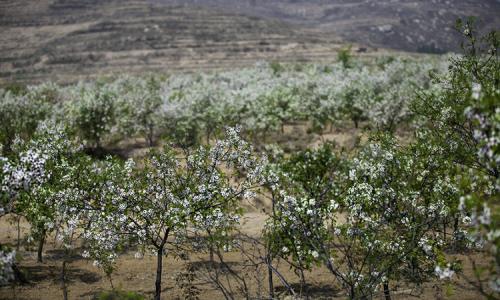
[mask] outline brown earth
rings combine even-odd
[[[0,5],[0,86],[12,83],[36,83],[49,80],[64,83],[107,75],[126,73],[133,74],[156,72],[167,74],[205,70],[231,69],[252,65],[260,61],[301,62],[335,62],[337,51],[347,43],[354,43],[354,51],[359,51],[361,55],[371,55],[391,49],[415,52],[438,53],[460,50],[460,35],[452,29],[455,19],[470,16],[478,16],[480,30],[498,29],[500,25],[500,2],[493,0],[476,1],[472,0],[430,0],[418,1],[396,0],[387,1],[371,0],[202,0],[1,0]]]
[[[374,47],[389,48],[413,52],[434,53],[443,53],[451,51],[460,51],[461,36],[453,29],[456,19],[472,16],[477,17],[479,30],[499,29],[500,23],[500,2],[495,0],[452,0],[322,0],[193,0],[149,0],[155,3],[182,3],[186,5],[214,6],[225,10],[242,14],[281,20],[306,27],[318,29],[324,32],[330,32],[348,42],[353,42]]]
[[[6,0],[0,2],[0,84],[11,82],[37,82],[49,80],[65,83],[88,78],[125,72],[129,74],[149,72],[170,73],[180,70],[184,72],[230,68],[252,65],[259,61],[320,61],[333,58],[341,43],[331,34],[326,35],[316,30],[306,30],[278,20],[270,20],[226,12],[219,9],[193,6],[156,4],[145,1],[125,0],[121,1],[105,0]]]
[[[21,261],[19,265],[31,283],[25,285],[0,287],[0,299],[48,299],[62,299],[61,280],[61,260],[62,254],[58,247],[54,248],[54,241],[49,241],[44,252],[45,261],[41,263],[36,263],[36,252],[27,250],[22,246],[20,253]],[[152,254],[139,259],[134,258],[135,251],[129,251],[118,259],[116,270],[112,276],[112,281],[115,288],[120,290],[137,292],[148,297],[152,297],[154,290],[156,260]],[[68,276],[70,299],[91,299],[100,292],[111,290],[111,283],[104,274],[88,260],[84,259],[77,254],[70,259]],[[476,292],[464,281],[455,277],[451,283],[439,281],[429,282],[419,288],[401,284],[392,283],[393,299],[481,299],[480,295]],[[308,284],[306,290],[312,299],[343,299],[347,297],[325,268],[315,268],[314,272],[305,272]],[[244,269],[243,264],[247,261],[237,252],[227,252],[225,256],[226,262],[237,270],[244,270],[251,291],[257,296],[260,287],[262,299],[266,297],[267,282],[266,270],[262,268],[252,270]],[[175,274],[185,269],[187,261],[170,258],[164,259],[163,286],[163,299],[184,299],[183,294],[175,280]],[[264,213],[245,213],[242,224],[242,232],[258,237],[266,217]],[[193,283],[201,292],[200,299],[222,299],[223,295],[205,278],[197,278]],[[17,238],[16,225],[11,224],[6,216],[0,222],[0,242],[15,245]],[[288,267],[284,262],[279,262],[278,268],[292,285],[297,288],[299,284],[299,279]],[[208,262],[208,256],[204,254],[194,254],[189,258],[189,262],[201,270]],[[471,265],[464,256],[460,256],[465,262],[464,273],[472,277]],[[30,227],[22,220],[21,225],[22,239]],[[284,291],[282,284],[276,278],[274,283],[278,293]],[[478,264],[484,264],[485,260],[480,255],[476,254],[472,256]],[[382,299],[383,294],[379,294],[375,299]],[[284,293],[280,298],[286,297]]]

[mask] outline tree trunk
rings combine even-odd
[[[269,291],[269,295],[271,299],[274,299],[274,290],[273,279],[272,258],[270,252],[271,246],[270,242],[268,242],[267,249],[267,257],[268,269]],[[275,204],[276,203],[274,193],[272,195],[272,216],[273,224],[276,217]]]
[[[161,298],[161,292],[162,270],[162,264],[164,248],[168,238],[170,230],[171,229],[167,228],[164,235],[160,245],[158,246],[157,259],[156,281],[155,282],[155,295],[154,299],[156,300],[160,300]]]
[[[19,252],[20,248],[20,221],[21,217],[19,215],[17,218],[17,238],[16,251]]]
[[[110,283],[110,285],[113,291],[115,290],[111,274],[111,272],[107,272],[106,277],[107,275],[108,280]]]
[[[459,229],[459,220],[458,215],[455,214],[453,218],[453,238],[454,240],[456,236],[457,238],[457,233]],[[453,244],[453,249],[456,250],[458,245],[456,241]]]
[[[268,273],[269,291],[269,295],[270,299],[274,299],[275,298],[274,294],[273,275],[273,271],[271,266],[272,260],[269,250],[268,248],[267,262],[268,266]]]
[[[206,131],[206,141],[207,145],[211,145],[210,144],[211,131],[212,130],[208,129]]]
[[[161,298],[161,291],[162,271],[162,266],[163,252],[163,248],[162,246],[159,250],[158,248],[157,257],[157,269],[156,273],[155,290],[155,295],[154,299],[156,300],[160,300]]]
[[[383,285],[385,300],[391,300],[390,290],[389,288],[389,284],[388,282],[384,282]]]
[[[352,299],[356,299],[356,295],[354,285],[351,285],[350,288],[350,294],[349,296],[351,296],[348,298]]]
[[[214,246],[210,245],[209,259],[210,261],[211,267],[214,271],[214,275],[215,277],[214,279],[217,284],[218,285],[222,287],[221,283],[220,285],[219,274],[219,269],[216,265],[214,258],[214,252],[213,247]],[[223,290],[225,289],[220,289],[223,291],[225,299],[230,299],[229,295]],[[207,230],[207,231],[210,236],[210,230]]]
[[[447,225],[446,221],[447,220],[443,221],[443,239],[446,243],[447,228],[446,229]]]
[[[62,266],[62,270],[61,281],[63,293],[63,298],[64,300],[68,300],[68,292],[66,282],[66,265],[67,263],[66,258],[64,258]]]
[[[302,296],[305,291],[306,285],[305,275],[303,270],[301,266],[300,271],[300,296]],[[306,294],[306,299],[310,298],[307,295]]]
[[[151,126],[149,126],[148,137],[148,142],[150,147],[153,147],[154,145],[154,128]]]
[[[45,241],[45,235],[47,234],[43,230],[39,241],[37,255],[37,261],[40,263],[44,262],[43,261],[43,249]]]

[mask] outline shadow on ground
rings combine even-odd
[[[61,274],[62,266],[45,264],[47,265],[25,266],[21,266],[21,270],[25,275],[29,283],[27,284],[37,284],[46,281],[61,282]],[[102,276],[97,273],[82,269],[73,267],[69,263],[67,271],[67,276],[68,284],[70,284],[82,282],[88,284],[95,283],[101,280]]]
[[[322,285],[320,286],[312,284],[307,284],[302,287],[302,294],[307,295],[313,299],[318,299],[335,297],[341,295],[343,291],[335,286],[329,285]],[[288,293],[287,287],[282,286],[275,287],[275,292],[280,293],[284,293],[284,294]],[[291,284],[291,288],[297,293],[299,293],[301,289],[300,284],[294,284]]]

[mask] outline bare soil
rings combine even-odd
[[[54,247],[54,241],[49,239],[44,251],[44,263],[37,263],[35,247],[30,247],[23,241],[19,252],[21,268],[30,284],[0,287],[0,299],[62,299],[61,283],[62,253],[59,247]],[[139,259],[134,257],[135,251],[131,250],[120,256],[112,280],[114,288],[124,291],[134,291],[149,298],[153,296],[154,288],[156,261],[155,255],[147,255]],[[77,248],[76,255],[70,258],[68,279],[70,299],[93,299],[99,292],[112,290],[111,282],[100,269],[93,266],[92,262],[81,257]],[[451,282],[435,281],[427,283],[420,287],[414,287],[399,283],[390,283],[393,290],[393,299],[478,299],[482,297],[464,280],[454,277]],[[305,289],[312,299],[345,299],[346,295],[325,268],[317,268],[312,272],[306,272],[307,285]],[[175,280],[175,274],[186,269],[188,261],[169,257],[164,260],[163,285],[163,299],[183,299],[184,295]],[[254,237],[259,237],[267,216],[263,213],[253,212],[244,214],[241,227],[242,232]],[[246,268],[245,273],[251,291],[256,295],[260,294],[265,299],[267,291],[267,270],[261,268],[250,273]],[[0,221],[0,243],[15,246],[17,241],[17,223],[7,216]],[[223,295],[207,278],[201,277],[192,282],[200,291],[200,299],[223,299]],[[225,256],[226,262],[237,270],[243,270],[244,258],[237,252],[227,252]],[[279,262],[278,268],[292,285],[298,290],[300,280],[284,262]],[[189,263],[200,268],[209,263],[208,254],[199,253],[189,257]],[[275,276],[274,281],[275,288],[280,298],[286,298],[285,289]],[[464,274],[472,278],[472,267],[465,256],[457,256],[465,261]],[[22,219],[21,224],[21,239],[25,238],[30,226]],[[479,254],[475,254],[471,257],[480,265],[488,262]],[[382,299],[384,295],[380,294],[377,298]]]

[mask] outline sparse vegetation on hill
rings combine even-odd
[[[124,69],[130,74],[148,71],[172,72],[176,70],[191,71],[231,68],[251,65],[260,60],[276,59],[282,61],[319,60],[327,58],[337,47],[338,43],[334,37],[303,31],[299,27],[286,24],[278,20],[266,20],[229,13],[212,8],[201,8],[193,6],[152,4],[145,1],[37,1],[37,9],[33,8],[32,1],[3,1],[0,5],[0,24],[2,40],[0,47],[0,82],[39,82],[49,77],[56,81],[66,83],[89,77],[94,78],[101,74],[121,73]]]
[[[122,73],[136,74],[151,71],[171,74],[176,71],[196,72],[201,70],[230,69],[253,65],[256,61],[305,62],[333,61],[337,51],[346,43],[357,43],[352,49],[362,55],[376,55],[389,49],[442,54],[449,51],[459,52],[460,36],[451,27],[456,18],[472,15],[480,17],[482,29],[498,28],[500,3],[490,0],[477,2],[470,0],[453,1],[437,0],[415,1],[380,1],[376,0],[354,1],[296,1],[274,0],[259,1],[207,0],[200,1],[152,0],[97,1],[93,0],[5,0],[0,3],[0,84],[19,83],[39,83],[49,78],[60,83],[72,83],[82,79]]]
[[[232,12],[262,17],[279,19],[290,23],[317,29],[334,34],[346,41],[374,47],[390,48],[413,52],[436,53],[442,54],[451,51],[460,51],[459,43],[461,39],[459,34],[453,29],[453,24],[456,19],[472,16],[481,18],[482,23],[475,25],[486,31],[497,28],[500,24],[496,12],[500,10],[500,3],[495,0],[476,1],[472,0],[451,1],[442,0],[404,1],[395,0],[391,1],[369,0],[335,0],[331,1],[319,0],[244,0],[240,1],[224,0],[206,0],[202,1],[192,0],[151,0],[151,2],[164,4],[171,3],[216,7]]]

